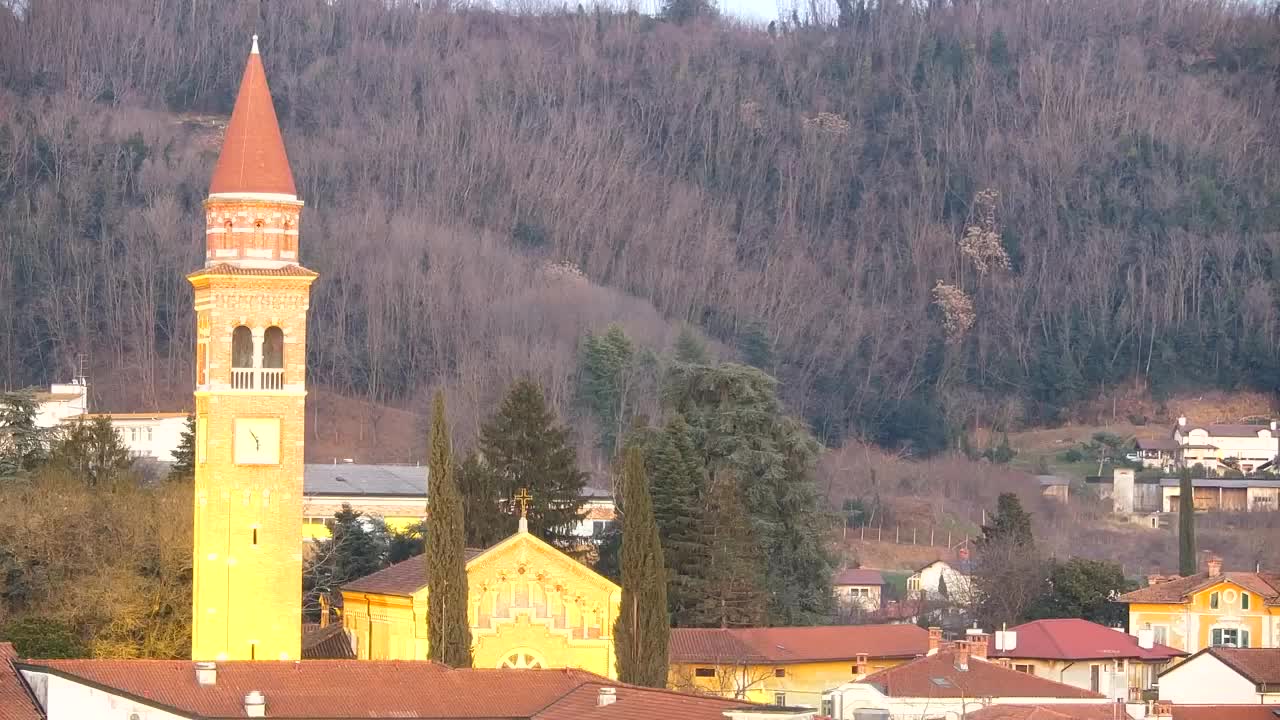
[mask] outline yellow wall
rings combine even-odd
[[[198,356],[205,365],[198,369],[195,397],[197,433],[194,496],[192,658],[196,660],[295,659],[300,658],[302,560],[297,533],[302,521],[306,313],[312,276],[267,276],[248,274],[213,275],[200,270],[189,277],[195,292]],[[231,389],[231,332],[243,323],[259,337],[270,325],[282,328],[284,335],[283,387],[272,391]],[[244,437],[237,451],[236,422],[257,419],[277,421],[278,438],[260,429],[262,441],[279,451],[271,464],[245,464]],[[232,207],[223,202],[219,212],[245,213],[290,210],[296,215],[298,205],[273,204],[265,210],[250,200]],[[213,213],[213,200],[205,206]]]
[[[304,520],[302,527],[302,537],[304,541],[313,541],[331,538],[331,533],[324,523]],[[415,524],[422,521],[422,517],[406,517],[388,516],[382,518],[390,531],[403,531]]]
[[[620,588],[528,533],[518,533],[468,562],[469,604],[468,612],[472,633],[474,667],[489,668],[535,661],[544,668],[580,668],[609,677],[616,677],[612,631],[618,612]],[[426,659],[428,655],[427,626],[427,588],[407,597],[343,591],[343,624],[355,635],[357,656],[361,659]]]
[[[786,703],[820,707],[823,692],[855,680],[854,659],[849,660],[757,666],[750,665],[697,663],[672,665],[669,672],[669,685],[676,690],[706,693],[764,703],[774,703],[776,693],[786,693]],[[908,659],[880,658],[869,658],[867,674],[901,664]],[[715,668],[716,677],[697,677],[697,668]],[[779,669],[785,673],[781,678],[776,675]]]
[[[1135,631],[1149,627],[1165,626],[1168,645],[1192,653],[1209,646],[1212,639],[1212,631],[1215,626],[1232,627],[1248,630],[1250,647],[1263,647],[1276,644],[1276,638],[1270,638],[1268,624],[1273,618],[1280,617],[1280,607],[1266,607],[1264,598],[1249,592],[1233,583],[1224,581],[1198,592],[1186,603],[1131,603],[1129,609],[1131,630]],[[1213,592],[1220,593],[1219,609],[1210,608],[1210,599]],[[1250,609],[1241,609],[1241,598],[1244,594],[1250,597]],[[1229,590],[1237,596],[1230,602],[1225,598]]]

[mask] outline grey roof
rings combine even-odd
[[[1035,478],[1039,485],[1048,487],[1049,486],[1061,486],[1070,485],[1070,478],[1052,475],[1036,475]]]
[[[304,495],[310,496],[323,495],[357,495],[422,497],[426,495],[427,467],[415,465],[391,465],[345,464],[308,464],[304,466]]]
[[[1192,480],[1193,487],[1214,488],[1248,488],[1252,487],[1265,488],[1280,488],[1280,480],[1256,478],[1198,478]],[[1178,478],[1162,478],[1159,483],[1163,487],[1178,487],[1180,482]]]
[[[1138,449],[1164,451],[1175,451],[1183,447],[1171,437],[1169,438],[1139,439],[1135,443]]]

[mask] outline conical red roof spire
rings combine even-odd
[[[253,44],[242,79],[221,152],[209,188],[210,195],[229,193],[260,193],[296,196],[296,190],[257,44],[257,36],[253,35]]]

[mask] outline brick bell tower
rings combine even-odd
[[[193,286],[196,320],[194,534],[192,659],[197,660],[291,660],[300,659],[302,562],[301,547],[305,399],[306,325],[310,286],[317,274],[299,265],[298,230],[301,209],[255,37],[205,203],[207,249],[205,267],[187,276]]]

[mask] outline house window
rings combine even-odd
[[[1241,592],[1241,606],[1242,610],[1250,610],[1250,595],[1246,592]]]
[[[1211,645],[1215,646],[1236,647],[1245,648],[1249,647],[1250,634],[1248,630],[1236,628],[1214,628],[1211,632]]]
[[[774,675],[775,677],[780,678],[786,677],[786,672],[785,668],[775,668]]]
[[[1168,630],[1167,626],[1153,626],[1152,629],[1154,642],[1163,645],[1168,645]]]
[[[1220,596],[1218,592],[1213,592],[1210,596],[1210,609],[1218,609],[1220,604]]]
[[[780,707],[786,706],[786,693],[778,692],[774,694],[774,705]]]
[[[1090,690],[1095,693],[1100,691],[1100,684],[1101,666],[1097,664],[1092,664],[1090,667]]]
[[[695,677],[708,678],[712,678],[716,677],[716,670],[713,668],[698,667],[700,668],[695,668]]]
[[[1029,664],[1015,664],[1014,669],[1019,672],[1031,675],[1035,675],[1035,669],[1033,665]]]

